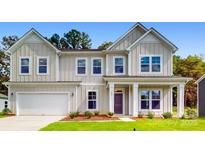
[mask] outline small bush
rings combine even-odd
[[[12,113],[10,109],[8,108],[4,108],[2,111],[3,116],[4,115],[8,115],[6,114]]]
[[[138,113],[138,118],[143,118],[144,116],[145,115],[141,112]]]
[[[94,114],[96,116],[98,116],[100,112],[99,111],[95,111]]]
[[[113,112],[108,112],[108,114],[111,118],[114,114]]]
[[[181,119],[185,119],[186,117],[184,113],[181,117]]]
[[[155,115],[154,112],[149,111],[147,116],[148,116],[149,119],[153,119],[154,115]]]
[[[84,114],[87,118],[92,118],[90,117],[94,114],[92,112],[88,111],[87,110]]]
[[[161,115],[165,118],[163,119],[168,119],[172,118],[172,113],[170,112],[166,112]]]
[[[80,113],[78,110],[76,113],[75,111],[75,117],[78,117]]]
[[[75,112],[71,112],[69,115],[70,118],[72,119],[76,117],[76,113]]]
[[[195,110],[191,108],[188,108],[187,110],[187,114],[189,119],[193,119],[197,118],[197,114]]]

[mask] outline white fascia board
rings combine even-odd
[[[148,31],[137,40],[126,49],[129,50],[130,50],[136,45],[144,38],[150,33],[152,32],[156,37],[163,41],[172,48],[172,49],[174,53],[178,48],[172,43],[162,35],[153,28],[152,28]]]
[[[6,51],[10,53],[19,45],[17,44],[19,44],[27,38],[30,34],[34,33],[35,34],[41,39],[48,45],[52,48],[57,52],[61,52],[59,50],[48,41],[36,30],[33,28],[26,33],[13,45]]]
[[[199,84],[205,77],[205,73],[203,76],[198,79],[195,83],[195,84]]]
[[[120,41],[129,33],[134,29],[139,26],[141,28],[145,31],[149,30],[140,23],[138,22],[133,26],[125,33],[114,42],[111,46],[106,49],[107,50],[109,50]]]

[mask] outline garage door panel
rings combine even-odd
[[[69,101],[68,98],[68,94],[60,93],[59,94],[55,93],[47,93],[49,94],[42,93],[44,94],[36,93],[34,94],[28,93],[20,94],[18,94],[18,107],[17,105],[18,111],[18,115],[66,115],[68,112]]]

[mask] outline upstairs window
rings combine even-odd
[[[141,72],[150,72],[150,67],[149,69],[150,65],[150,61],[149,57],[145,56],[146,57],[142,57],[141,60]]]
[[[38,62],[38,74],[48,74],[48,58],[46,57],[39,57],[37,58]]]
[[[151,72],[156,73],[160,73],[161,71],[161,57],[159,56],[141,56],[140,63],[141,61],[141,72],[144,73],[148,72],[149,73],[153,73]]]
[[[95,75],[101,75],[102,73],[102,58],[94,58],[96,59],[92,59],[92,74]]]
[[[160,72],[160,68],[161,70],[160,65],[160,57],[158,56],[153,56],[152,59],[152,72]]]
[[[88,109],[97,109],[97,92],[95,91],[88,91]]]
[[[86,73],[86,59],[84,58],[78,58],[77,61],[77,69],[76,67],[77,71],[77,75],[85,75]]]
[[[30,57],[20,57],[20,71],[19,71],[21,75],[26,75],[30,74]]]
[[[114,74],[121,75],[119,74],[124,74],[125,73],[124,66],[124,57],[114,57]]]

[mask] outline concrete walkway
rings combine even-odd
[[[43,127],[47,126],[50,122],[51,123],[61,120],[64,116],[11,116],[13,117],[0,118],[0,131],[36,131]]]
[[[128,122],[132,121],[136,121],[134,120],[133,119],[124,117],[125,118],[119,118],[120,120]]]

